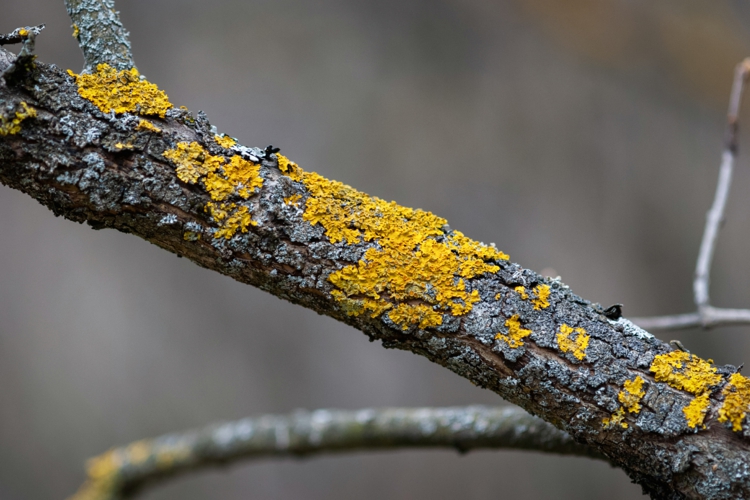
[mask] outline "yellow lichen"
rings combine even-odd
[[[294,194],[294,195],[287,197],[284,198],[284,202],[285,204],[297,206],[299,201],[302,197],[301,194]]]
[[[672,387],[680,390],[684,390],[698,396],[713,386],[717,385],[721,380],[721,376],[716,373],[716,368],[700,358],[683,351],[673,351],[669,353],[656,356],[650,367],[650,371],[654,373],[656,382],[665,382]]]
[[[502,296],[502,294],[501,293],[497,293],[495,296],[495,300],[500,300]]]
[[[229,239],[238,232],[247,232],[249,226],[258,224],[252,220],[248,207],[229,201],[232,196],[247,199],[263,186],[263,178],[259,176],[260,166],[243,159],[239,156],[233,156],[227,161],[224,157],[212,155],[196,142],[189,143],[180,142],[176,148],[165,151],[163,155],[175,164],[178,178],[184,182],[191,184],[201,181],[212,200],[204,208],[220,226],[214,234],[215,238],[224,238]]]
[[[73,26],[73,32],[72,36],[75,38],[77,38],[78,37],[80,32],[79,28],[75,23]]]
[[[230,148],[236,144],[236,141],[232,138],[226,135],[221,136],[219,135],[215,135],[214,138],[217,143],[218,144],[222,147],[226,149]]]
[[[421,329],[437,326],[442,323],[442,314],[436,311],[431,307],[423,304],[411,305],[412,304],[400,303],[388,313],[389,318],[396,324],[401,326],[403,330],[407,330],[410,325],[418,325]]]
[[[20,110],[17,106],[15,111],[9,116],[6,116],[0,113],[0,135],[3,136],[17,134],[21,129],[21,123],[26,119],[36,117],[37,113],[35,109],[27,105],[26,101],[20,101]]]
[[[702,423],[709,406],[709,396],[711,388],[721,382],[721,377],[710,363],[685,351],[674,351],[669,353],[656,356],[650,367],[650,371],[655,374],[655,381],[660,382],[665,382],[671,387],[691,393],[697,396],[682,410],[685,416],[689,426],[693,428]]]
[[[520,294],[520,295],[523,300],[527,300],[528,299],[528,295],[524,287],[519,285],[520,286],[515,287],[514,289],[516,292]]]
[[[560,350],[565,353],[571,352],[576,359],[583,360],[585,356],[585,352],[589,342],[590,336],[586,334],[586,330],[580,327],[573,328],[566,324],[560,326],[560,333],[557,334],[557,340]],[[571,338],[571,334],[575,333],[576,335],[575,339]]]
[[[158,133],[162,132],[161,131],[161,129],[156,126],[152,123],[150,121],[141,119],[138,124],[136,128],[136,130],[141,131],[150,131]]]
[[[624,408],[620,407],[615,413],[610,416],[612,417],[604,418],[602,421],[604,428],[611,428],[619,425],[621,428],[626,429],[628,428],[628,423],[623,421],[626,414]]]
[[[535,310],[546,309],[550,305],[548,301],[550,294],[550,287],[547,285],[537,285],[533,290],[535,297],[532,301]]]
[[[301,168],[296,164],[280,153],[276,153],[278,164],[280,171],[289,177],[293,180],[298,181],[302,181],[303,172]]]
[[[425,211],[408,208],[367,195],[339,182],[328,180],[313,172],[305,172],[283,155],[277,154],[279,170],[293,180],[302,182],[308,191],[303,218],[313,225],[321,225],[332,243],[355,244],[365,242],[378,243],[377,247],[369,248],[359,262],[332,273],[328,279],[338,290],[334,296],[346,313],[354,315],[370,312],[375,316],[391,309],[387,316],[400,327],[406,329],[413,325],[423,328],[440,325],[444,314],[464,315],[480,300],[477,290],[469,292],[465,281],[487,272],[492,273],[500,270],[491,260],[507,260],[508,256],[492,247],[472,240],[457,231],[445,233],[446,220]]]
[[[134,68],[127,70],[118,71],[107,64],[98,64],[96,74],[76,74],[68,69],[68,74],[75,78],[79,94],[94,104],[104,113],[114,112],[115,114],[132,113],[143,115],[156,115],[163,118],[167,110],[173,107],[166,94],[155,85],[141,78],[139,72]]]
[[[517,314],[506,320],[505,325],[508,330],[507,336],[501,333],[496,334],[495,339],[502,340],[506,342],[510,348],[517,348],[523,345],[524,343],[522,339],[532,334],[531,330],[522,328],[519,320],[519,316]]]
[[[731,422],[733,431],[738,431],[742,430],[742,423],[746,416],[750,403],[750,379],[738,373],[733,373],[729,379],[729,383],[723,390],[724,401],[719,411],[718,421],[724,423]]]
[[[623,390],[619,392],[618,399],[625,409],[626,409],[631,413],[639,413],[641,408],[640,401],[645,396],[645,392],[642,387],[643,387],[644,379],[638,376],[633,381],[626,380],[623,386]]]
[[[693,399],[683,410],[686,419],[689,427],[694,428],[699,425],[702,425],[706,414],[710,404],[709,398],[710,392],[706,392],[701,395]]]

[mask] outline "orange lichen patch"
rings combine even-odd
[[[28,35],[28,30],[25,29],[25,28],[21,28],[18,33],[19,35],[24,37]]]
[[[128,113],[134,113],[142,115],[157,115],[163,118],[167,110],[173,107],[166,94],[155,85],[141,78],[139,72],[134,68],[127,70],[118,71],[107,64],[98,64],[96,73],[78,75],[68,69],[68,74],[76,80],[79,94],[97,106],[102,112],[107,113],[113,112],[117,114]]]
[[[229,239],[238,232],[247,232],[249,226],[258,224],[252,219],[247,206],[237,204],[229,200],[232,196],[247,199],[263,186],[263,180],[259,173],[261,167],[238,156],[233,156],[227,161],[223,156],[213,156],[199,144],[195,142],[180,142],[175,149],[167,150],[163,155],[175,164],[178,178],[184,182],[191,184],[201,181],[212,200],[204,208],[220,226],[214,234],[215,238],[224,238]]]
[[[339,182],[329,180],[313,172],[306,172],[281,154],[276,154],[279,170],[293,180],[302,182],[308,191],[303,218],[313,225],[321,225],[332,243],[344,242],[349,245],[365,242],[375,242],[379,246],[367,250],[362,260],[331,274],[329,279],[338,290],[334,296],[348,314],[361,314],[369,310],[375,316],[393,306],[388,317],[403,329],[415,324],[422,328],[441,325],[443,314],[464,315],[481,299],[477,291],[468,292],[465,281],[487,272],[492,273],[500,270],[491,260],[507,260],[508,256],[493,247],[476,242],[457,231],[446,233],[443,228],[447,221],[428,212],[408,208],[367,195]],[[365,299],[380,304],[377,308]]]
[[[141,119],[137,125],[136,130],[141,131],[150,131],[160,133],[161,129],[153,124],[149,120],[145,120]]]
[[[750,379],[738,373],[733,373],[730,378],[728,385],[723,389],[722,394],[725,399],[719,411],[719,416],[718,421],[724,423],[731,422],[733,431],[738,431],[742,430],[742,423],[746,416],[750,403]]]
[[[611,428],[619,425],[621,428],[626,429],[628,428],[628,423],[623,421],[626,414],[624,408],[620,407],[615,413],[610,416],[612,417],[604,418],[602,421],[604,428]]]
[[[215,135],[214,138],[217,143],[221,146],[226,149],[230,148],[236,144],[236,142],[233,138],[226,135]]]
[[[557,340],[560,350],[565,353],[571,352],[576,359],[583,360],[585,356],[585,352],[589,342],[590,336],[586,334],[586,330],[580,327],[573,328],[566,324],[560,326],[560,333],[557,334]],[[570,338],[575,332],[575,338]]]
[[[537,285],[533,290],[535,297],[532,301],[535,310],[546,309],[550,305],[548,301],[550,294],[550,287],[547,285]]]
[[[389,318],[396,324],[401,326],[403,330],[407,330],[409,326],[417,324],[421,329],[437,326],[442,323],[442,314],[435,311],[432,307],[422,304],[415,305],[400,303],[388,313]]]
[[[520,295],[523,300],[527,300],[528,299],[528,295],[524,287],[519,285],[513,289]]]
[[[720,375],[716,373],[716,368],[709,362],[683,351],[674,351],[669,353],[656,356],[650,367],[650,371],[654,373],[656,382],[665,382],[672,387],[696,395],[689,405],[682,409],[690,428],[694,428],[698,425],[702,424],[709,406],[710,389],[720,383],[722,379]]]
[[[35,109],[27,105],[26,101],[20,101],[20,109],[17,108],[12,115],[8,116],[0,114],[0,136],[3,136],[17,134],[21,129],[21,123],[26,119],[36,117],[37,113]]]
[[[219,230],[215,232],[214,237],[219,238],[223,237],[229,239],[237,233],[237,231],[243,232],[247,232],[249,226],[257,226],[257,222],[252,219],[247,206],[243,205],[235,208],[234,203],[229,210],[233,210],[233,212],[227,216]]]
[[[278,164],[280,171],[289,177],[293,180],[298,181],[302,181],[303,172],[301,168],[296,164],[280,153],[276,153]]]
[[[506,320],[505,325],[508,329],[507,335],[500,333],[496,334],[495,339],[504,341],[512,348],[517,348],[523,345],[524,343],[522,339],[532,334],[531,330],[522,328],[519,320],[519,316],[517,314]]]
[[[686,419],[689,427],[694,428],[699,425],[702,425],[710,404],[709,399],[710,392],[706,392],[701,395],[693,399],[683,410]]]
[[[633,381],[627,380],[624,383],[623,388],[618,395],[618,399],[625,409],[632,413],[638,413],[641,408],[640,401],[645,395],[643,388],[644,379],[639,376],[637,376]]]
[[[650,371],[654,373],[656,382],[665,382],[673,388],[686,391],[696,395],[702,394],[721,381],[721,376],[716,373],[716,368],[704,360],[683,351],[674,351],[669,353],[656,356],[650,367]]]
[[[300,194],[294,194],[294,195],[284,198],[284,202],[285,204],[297,206],[300,199],[301,199],[302,195]]]

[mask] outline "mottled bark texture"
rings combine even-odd
[[[414,448],[451,448],[462,453],[480,449],[507,449],[545,451],[558,454],[599,458],[604,458],[587,447],[575,442],[569,435],[515,407],[501,408],[472,406],[452,408],[390,408],[349,411],[335,410],[297,411],[288,415],[268,415],[212,425],[207,428],[166,435],[136,442],[124,447],[113,449],[89,462],[89,479],[70,500],[92,499],[117,500],[164,479],[198,469],[228,465],[240,459],[260,459],[274,457],[306,457],[327,453]]]
[[[73,33],[83,52],[85,64],[83,71],[87,73],[95,72],[98,64],[107,64],[119,70],[132,69],[134,65],[128,34],[121,22],[113,0],[65,0],[66,9],[73,23]]]
[[[716,367],[686,353],[679,353],[623,318],[607,318],[600,307],[576,296],[567,286],[497,257],[488,261],[498,269],[451,281],[471,295],[472,307],[440,308],[415,299],[404,302],[404,310],[425,313],[412,321],[377,308],[393,299],[386,293],[375,302],[344,291],[330,280],[334,273],[348,268],[350,284],[360,278],[356,270],[366,271],[365,254],[369,249],[379,255],[381,243],[341,229],[343,236],[335,239],[322,224],[305,218],[305,213],[317,199],[312,187],[288,175],[290,166],[271,149],[244,148],[216,135],[204,115],[173,108],[144,120],[131,112],[103,112],[79,94],[75,79],[52,65],[38,63],[33,71],[11,85],[0,82],[0,110],[6,133],[0,136],[0,181],[33,197],[58,215],[99,228],[112,228],[136,235],[203,266],[349,324],[385,346],[418,353],[537,415],[609,458],[655,498],[750,498],[750,456],[746,434],[744,386],[731,366]],[[263,182],[244,198],[236,197],[236,208],[216,206],[222,180],[185,168],[179,178],[174,165],[188,161],[216,161],[228,168],[230,159],[239,157],[258,166],[257,175]],[[446,226],[430,236],[434,248],[459,235]],[[405,279],[396,265],[377,279]],[[212,194],[199,183],[182,181],[202,174],[205,186],[214,181]],[[1,51],[0,70],[10,65],[13,56]],[[428,248],[426,242],[412,256],[418,261]]]

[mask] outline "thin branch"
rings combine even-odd
[[[727,119],[727,129],[718,182],[713,203],[707,215],[703,236],[697,261],[693,286],[695,303],[697,307],[697,312],[679,315],[648,318],[633,318],[633,322],[644,328],[661,329],[675,329],[701,326],[707,328],[713,326],[750,323],[750,310],[720,309],[712,307],[709,300],[710,270],[721,224],[724,222],[726,204],[732,180],[732,175],[738,149],[737,136],[739,122],[738,118],[744,87],[750,73],[750,57],[737,65],[731,93]]]
[[[118,70],[125,70],[135,67],[129,40],[129,34],[124,28],[119,18],[119,12],[115,11],[114,0],[64,0],[69,15],[73,23],[74,34],[83,52],[85,63],[83,73],[94,73],[98,64],[107,64]]]
[[[702,309],[702,313],[696,312],[676,315],[638,318],[629,318],[632,322],[647,330],[656,329],[664,330],[693,328],[700,327],[706,328],[722,326],[743,325],[750,325],[750,310],[744,309],[726,309],[707,306]]]
[[[9,33],[4,35],[0,35],[0,45],[14,44],[21,43],[27,40],[30,34],[36,36],[45,28],[45,24],[39,24],[41,25],[30,27],[31,26],[20,27]]]
[[[607,458],[587,447],[577,443],[566,433],[518,408],[472,406],[448,408],[415,408],[366,409],[355,411],[329,410],[299,411],[286,415],[268,415],[221,424],[215,424],[205,428],[136,442],[110,451],[89,461],[87,481],[70,500],[114,500],[143,487],[186,471],[226,465],[253,458],[311,456],[325,453],[431,447],[450,448],[463,452],[479,449],[521,449],[601,459]]]

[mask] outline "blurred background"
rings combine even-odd
[[[367,0],[159,0],[120,0],[116,4],[130,33],[138,69],[167,92],[174,104],[205,111],[218,128],[250,146],[276,145],[300,165],[383,198],[432,211],[472,238],[495,243],[521,265],[561,278],[584,298],[606,305],[623,302],[626,317],[693,311],[691,281],[705,216],[715,188],[733,66],[750,53],[750,4],[742,0]],[[498,397],[411,353],[385,350],[355,330],[198,267],[129,235],[91,229],[56,217],[27,196],[0,185],[0,500],[65,498],[83,479],[84,459],[135,439],[247,416],[305,408],[490,404],[504,404]],[[425,499],[429,498],[640,499],[640,490],[620,471],[594,461],[522,452],[488,452],[408,451],[241,464],[174,480],[149,491],[142,499]],[[750,215],[748,158],[741,154],[713,269],[712,300],[716,306],[750,307]],[[0,33],[23,25],[48,24],[36,43],[40,60],[79,71],[83,63],[61,0],[1,0]],[[750,327],[656,334],[664,340],[679,339],[693,352],[722,364],[750,362]],[[750,136],[741,134],[740,151],[750,149]],[[749,107],[740,118],[750,125]]]

